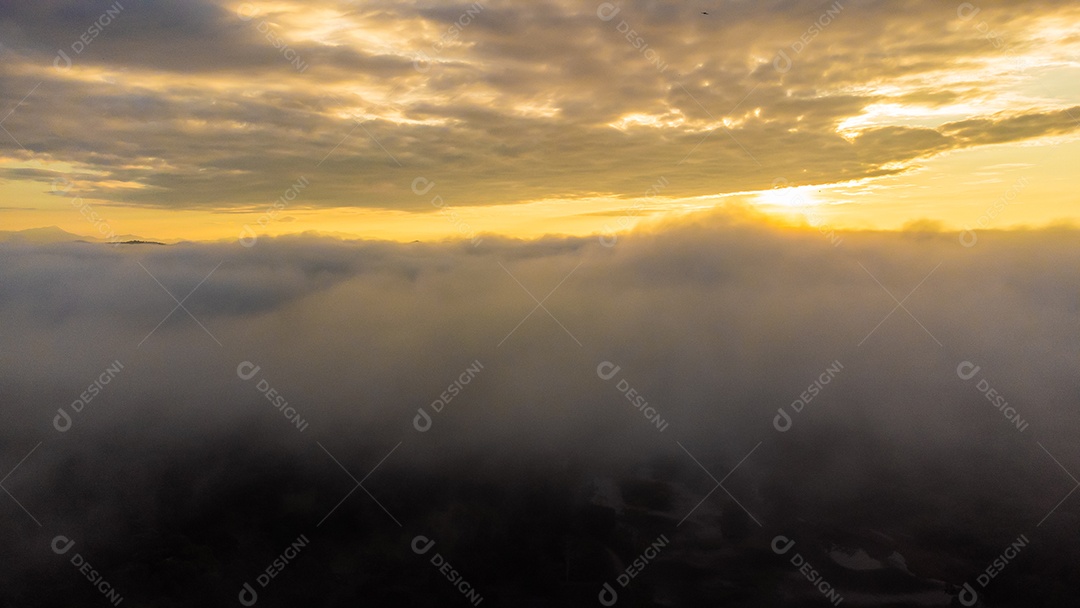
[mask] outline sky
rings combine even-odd
[[[14,558],[0,561],[0,605],[98,605],[116,591],[132,606],[246,606],[257,589],[262,606],[454,606],[477,590],[489,606],[597,606],[615,584],[624,606],[821,605],[839,590],[849,606],[1075,606],[1080,578],[1080,230],[1075,165],[1080,149],[1080,5],[1074,1],[769,0],[434,2],[346,0],[0,0],[0,543]],[[442,564],[416,550],[420,538],[432,540]],[[636,566],[661,536],[662,553]],[[282,552],[304,538],[299,557]]]
[[[52,226],[87,236],[135,235],[167,241],[236,239],[241,234],[275,235],[305,232],[400,241],[609,233],[723,205],[751,207],[783,223],[894,230],[913,225],[951,230],[1065,225],[1078,219],[1071,161],[1080,151],[1080,35],[1074,26],[1080,11],[1075,2],[771,1],[490,2],[453,4],[428,2],[147,0],[78,2],[4,3],[0,23],[0,229],[15,230]]]

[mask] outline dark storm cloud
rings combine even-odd
[[[980,113],[978,105],[1007,91],[1010,84],[981,73],[988,63],[1005,69],[1017,57],[1042,47],[1039,19],[1069,19],[1076,7],[1067,3],[979,2],[980,12],[966,21],[955,6],[924,2],[850,2],[824,23],[821,2],[625,3],[612,22],[599,19],[596,6],[572,2],[494,3],[449,5],[406,3],[321,3],[256,9],[256,17],[246,22],[231,4],[163,1],[127,5],[65,72],[50,67],[58,49],[67,49],[109,5],[99,3],[54,2],[14,6],[0,18],[5,64],[0,70],[0,90],[7,109],[31,94],[3,125],[18,139],[0,138],[0,151],[13,160],[74,163],[81,172],[101,171],[98,182],[128,181],[143,188],[119,190],[85,181],[82,194],[125,204],[172,208],[251,208],[275,199],[300,174],[315,183],[299,204],[313,207],[356,206],[418,210],[429,207],[407,188],[417,175],[440,180],[442,195],[460,206],[599,194],[622,196],[642,191],[640,176],[666,175],[672,183],[667,196],[691,196],[769,188],[776,176],[800,177],[800,183],[828,183],[901,171],[913,160],[950,150],[1071,133],[1077,128],[1059,109],[1015,104],[993,115]],[[876,103],[962,106],[971,116],[935,129],[875,124],[855,140],[842,138],[837,126]],[[260,28],[274,32],[309,68],[299,72]],[[633,28],[656,58],[626,40],[624,28]],[[782,50],[790,54],[791,68],[778,72],[773,61]],[[658,123],[611,127],[632,114]],[[413,67],[421,52],[432,60],[421,72]],[[982,22],[1001,37],[988,40]],[[821,31],[800,42],[815,23]],[[101,79],[85,70],[104,70]]]

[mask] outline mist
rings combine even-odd
[[[749,213],[723,209],[612,237],[399,244],[305,236],[260,239],[250,248],[235,242],[146,246],[0,244],[0,394],[3,400],[4,525],[0,541],[14,550],[0,573],[11,606],[47,597],[107,601],[50,543],[63,534],[130,604],[178,605],[194,593],[209,605],[232,605],[247,581],[265,605],[287,605],[314,593],[322,604],[448,605],[471,600],[409,544],[424,535],[489,605],[594,605],[606,581],[631,605],[680,605],[712,597],[743,606],[827,600],[769,545],[779,535],[792,538],[850,605],[881,605],[889,588],[895,601],[945,606],[966,581],[991,605],[1009,605],[1021,590],[1051,606],[1077,574],[1073,539],[1080,528],[1070,471],[1079,471],[1080,241],[1074,228],[980,232],[973,247],[952,231],[844,232],[831,239],[816,230],[777,227]],[[1032,541],[1005,581],[979,588],[976,577],[1021,533]],[[894,551],[906,558],[905,568],[845,569],[835,547],[859,548],[882,563]],[[266,587],[255,584],[256,576],[302,533],[312,542]],[[672,544],[626,587],[615,577],[662,533]]]

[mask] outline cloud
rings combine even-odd
[[[976,18],[964,20],[953,7],[924,2],[851,2],[826,20],[821,2],[725,3],[700,16],[699,6],[628,2],[610,23],[579,3],[553,2],[440,6],[385,2],[255,3],[257,17],[245,22],[230,4],[161,1],[125,7],[65,72],[50,67],[55,55],[88,29],[105,7],[62,1],[8,12],[0,23],[7,59],[0,73],[6,108],[41,83],[4,125],[18,139],[0,138],[6,157],[55,165],[55,171],[91,174],[82,195],[127,205],[163,208],[224,209],[265,205],[302,174],[315,184],[297,204],[312,208],[349,206],[431,211],[407,186],[419,175],[441,181],[441,194],[459,206],[636,193],[661,174],[672,180],[666,196],[686,197],[766,189],[778,175],[816,185],[884,175],[908,169],[919,159],[953,150],[1074,133],[1063,99],[1021,93],[1027,61],[1047,69],[1069,65],[1078,41],[1052,33],[1075,16],[1075,6],[1056,2],[1027,3],[1022,11],[1005,2],[983,2]],[[854,141],[838,130],[876,104],[898,104],[903,112],[868,125]],[[956,115],[914,126],[907,116],[950,106]],[[782,73],[772,63],[785,48],[793,64]],[[301,72],[284,53],[286,47],[310,67]],[[422,51],[432,60],[425,72],[413,66]]]
[[[696,216],[604,246],[598,239],[484,240],[484,245],[352,242],[304,237],[262,239],[251,249],[234,243],[141,247],[0,244],[1,390],[6,397],[3,460],[8,468],[43,441],[5,486],[54,534],[68,534],[112,579],[145,597],[230,596],[302,531],[321,546],[289,582],[274,583],[282,597],[334,583],[326,562],[389,559],[387,579],[362,586],[375,597],[407,588],[409,538],[432,533],[471,576],[504,593],[553,563],[542,537],[571,533],[595,479],[617,479],[627,501],[634,483],[662,487],[668,505],[650,515],[669,532],[713,486],[686,451],[719,479],[751,452],[725,487],[762,524],[738,551],[765,551],[771,537],[785,530],[841,527],[858,536],[862,525],[894,537],[913,570],[938,580],[963,581],[1020,532],[1031,528],[1069,489],[1068,479],[1039,446],[1073,469],[1080,458],[1074,443],[1077,343],[1073,336],[1080,290],[1073,268],[1056,262],[1077,256],[1075,229],[981,233],[976,247],[964,247],[954,232],[847,233],[838,247],[815,230],[779,229],[736,210]],[[39,539],[21,536],[22,515],[11,502],[4,542],[36,556],[20,568],[31,582],[47,574],[85,586]],[[124,369],[58,433],[52,420],[117,360]],[[707,532],[720,504],[730,518],[740,507],[718,493],[674,535],[684,543]],[[390,514],[357,491],[321,530],[313,527],[353,485],[324,449],[358,479],[387,457],[366,486]],[[1022,432],[987,400],[980,379],[1004,397],[1030,427]],[[980,538],[978,549],[949,566],[936,559],[956,550],[946,532]],[[307,425],[303,433],[267,400],[260,379],[282,396]],[[661,432],[625,396],[627,386],[641,394],[667,425]],[[639,550],[623,528],[599,541],[621,555]],[[1047,524],[1060,532],[1075,527],[1075,507],[1066,502]],[[1043,535],[1030,559],[1055,555],[1061,544]],[[838,362],[843,368],[811,398],[800,396]],[[178,575],[201,583],[195,591],[161,585]],[[781,408],[794,418],[790,432],[773,426]],[[488,540],[470,526],[495,530],[517,541]],[[427,433],[413,426],[420,408],[433,420]],[[966,360],[981,368],[967,381],[956,370]],[[260,368],[250,381],[237,376],[243,361]],[[597,372],[604,361],[621,368],[609,381]],[[169,574],[147,574],[136,565],[148,560]],[[607,575],[601,567],[588,590],[591,599]],[[670,579],[651,577],[641,594]],[[462,385],[463,374],[478,363],[483,367]]]
[[[1070,133],[1080,125],[1080,106],[1055,111],[1015,116],[968,120],[944,125],[943,130],[961,140],[982,145],[1019,141],[1029,138]]]

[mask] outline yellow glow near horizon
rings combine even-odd
[[[789,187],[763,191],[756,195],[756,203],[769,207],[795,208],[799,209],[815,207],[818,203],[813,193],[820,188],[814,187]]]
[[[258,222],[266,210],[260,206],[246,211],[174,210],[119,205],[90,199],[84,201],[116,233],[172,242],[183,240],[211,241],[236,239],[245,224],[253,226],[262,237],[313,231],[347,237],[398,241],[460,239],[492,233],[517,238],[534,238],[551,234],[580,236],[632,229],[640,224],[733,203],[752,206],[784,223],[798,225],[810,217],[835,229],[901,229],[915,220],[930,220],[949,230],[982,224],[985,229],[1043,226],[1078,219],[1080,203],[1073,178],[1075,158],[1080,156],[1080,137],[1065,137],[1022,146],[1000,145],[955,152],[922,161],[922,168],[895,175],[846,183],[691,197],[618,198],[607,196],[544,200],[527,203],[481,206],[457,206],[413,212],[368,208],[287,208],[263,227]],[[12,206],[0,230],[19,230],[54,225],[76,234],[99,237],[101,226],[88,220],[71,195],[51,194],[47,182],[0,181],[0,199]],[[25,164],[26,168],[43,168],[37,162]]]
[[[580,50],[528,30],[552,52],[539,56],[526,38],[507,37],[479,21],[495,14],[478,4],[451,11],[297,0],[223,0],[224,17],[252,57],[236,62],[204,58],[182,68],[151,54],[146,61],[84,59],[61,71],[29,56],[4,55],[3,76],[28,79],[28,98],[9,104],[11,139],[0,162],[0,231],[56,225],[79,235],[100,231],[71,200],[91,192],[110,200],[83,200],[118,233],[168,241],[233,239],[245,224],[256,226],[276,195],[266,185],[282,174],[303,174],[322,186],[258,227],[259,234],[274,235],[309,231],[402,241],[459,238],[480,232],[527,238],[551,234],[579,235],[631,229],[641,223],[730,204],[744,205],[775,218],[818,217],[837,228],[897,229],[924,220],[952,228],[981,221],[996,229],[1080,220],[1073,165],[1080,152],[1080,76],[1080,6],[991,11],[954,18],[955,8],[929,13],[946,21],[939,39],[919,39],[919,26],[893,15],[911,41],[881,34],[881,41],[910,50],[866,63],[838,50],[867,47],[860,37],[874,38],[845,14],[799,61],[800,72],[777,74],[755,38],[721,51],[694,41],[663,40],[673,66],[694,67],[676,79],[628,61],[617,65],[638,79],[607,83],[608,71],[589,71],[634,53],[622,37],[598,32],[595,17],[567,2],[548,7],[563,14],[567,32],[582,34]],[[443,181],[451,210],[418,208],[407,186],[418,174]],[[292,70],[278,51],[287,42],[312,66],[306,73]],[[565,50],[596,55],[567,69]],[[753,78],[721,78],[744,61]],[[786,175],[796,186],[765,190],[776,175]],[[429,71],[411,65],[421,50],[432,56]],[[647,197],[644,188],[661,175],[666,187]],[[1012,190],[1018,190],[1000,212],[986,212]]]
[[[922,162],[923,169],[896,175],[842,184],[794,187],[702,197],[617,198],[601,196],[586,198],[541,200],[529,203],[437,209],[414,212],[366,208],[288,208],[264,226],[258,224],[266,209],[256,208],[249,211],[171,210],[116,205],[96,200],[83,200],[116,233],[172,242],[184,240],[208,241],[236,239],[245,224],[252,226],[261,237],[313,231],[347,237],[398,241],[460,239],[493,234],[526,239],[552,234],[579,236],[629,230],[643,223],[733,203],[754,206],[783,223],[800,224],[810,217],[835,229],[901,229],[915,220],[930,220],[949,230],[982,224],[985,229],[1043,226],[1077,219],[1080,203],[1072,177],[1074,159],[1080,155],[1080,138],[1064,138],[1060,141],[1022,147],[996,146],[952,153]],[[0,201],[20,201],[0,230],[19,230],[54,225],[76,234],[99,237],[100,226],[87,219],[72,196],[49,193],[49,185],[40,182],[0,181]]]

